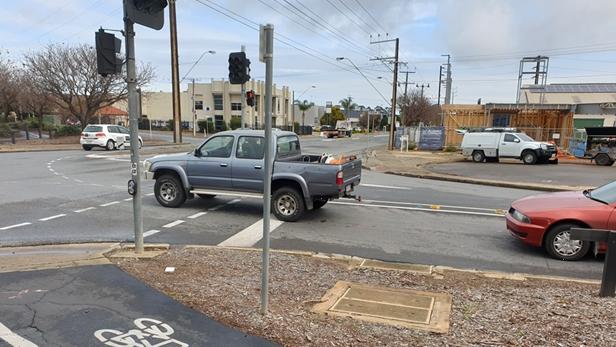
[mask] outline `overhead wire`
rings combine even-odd
[[[340,13],[356,25],[363,31],[368,35],[372,34],[366,30],[363,26],[357,23],[349,16],[345,12],[341,10],[330,0],[325,0]]]
[[[387,32],[387,31],[373,15],[363,6],[359,0],[355,0],[358,5],[362,8],[364,12],[368,14],[368,16],[384,31],[382,32]]]

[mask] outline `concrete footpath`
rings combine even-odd
[[[436,172],[439,166],[446,164],[451,166],[464,165],[465,160],[460,153],[452,152],[434,152],[412,151],[404,152],[382,149],[370,152],[363,160],[364,169],[391,174],[419,178],[502,187],[546,191],[572,191],[595,187],[591,185],[563,184],[541,182],[545,179],[538,178],[534,183],[525,177],[527,181],[520,181],[517,177],[501,178],[505,175],[481,176],[486,166],[499,166],[506,165],[510,167],[517,164],[521,170],[530,168],[521,164],[513,163],[509,164],[489,163],[482,164],[468,163],[472,167],[462,174],[454,170],[447,172]],[[550,177],[551,173],[547,170],[555,170],[562,165],[543,165],[546,171],[545,176]],[[584,165],[591,170],[596,168]],[[475,175],[472,170],[476,171]]]
[[[116,244],[71,245],[13,248],[0,248],[0,347],[73,346],[250,346],[272,346],[273,344],[263,339],[249,335],[223,325],[157,291],[119,269],[108,261],[104,254],[117,246]]]

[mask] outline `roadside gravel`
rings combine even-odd
[[[347,262],[272,252],[270,272],[270,314],[264,317],[259,314],[261,252],[210,248],[196,249],[180,248],[151,260],[124,259],[115,261],[124,270],[177,300],[225,324],[249,333],[261,336],[286,346],[582,346],[616,346],[616,300],[597,298],[598,285],[546,280],[513,280],[486,278],[477,274],[448,271],[438,276],[433,276],[397,271],[350,268]],[[400,288],[448,293],[453,299],[449,333],[441,334],[312,313],[311,308],[339,280]],[[166,266],[176,267],[175,273],[164,273]]]

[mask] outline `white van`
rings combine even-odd
[[[464,135],[461,147],[463,155],[467,157],[471,157],[474,162],[496,161],[500,158],[513,158],[522,160],[524,164],[549,163],[555,164],[559,161],[556,156],[556,148],[553,144],[536,141],[524,133],[511,128],[490,128],[477,131],[467,131]]]

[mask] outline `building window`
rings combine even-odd
[[[203,101],[201,100],[196,100],[195,103],[195,110],[203,110]]]
[[[254,111],[257,112],[258,112],[259,100],[259,96],[256,96],[255,94],[254,107]]]
[[[214,96],[213,94],[214,104],[214,110],[223,110],[223,96],[220,94],[215,94]]]
[[[240,103],[231,103],[231,110],[234,111],[241,111],[242,107],[242,104]]]

